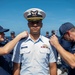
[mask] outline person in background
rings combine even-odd
[[[47,30],[46,33],[45,37],[50,38],[49,33]]]
[[[51,35],[56,35],[55,30],[52,30],[51,33]]]
[[[51,30],[51,33],[50,38],[52,35],[56,35],[58,38],[60,42],[60,38],[57,34],[55,30]]]
[[[59,29],[60,35],[62,36],[62,40],[64,38],[66,40],[72,42],[72,45],[70,51],[68,51],[63,48],[58,41],[58,38],[54,35],[50,38],[50,42],[56,49],[60,54],[62,58],[70,67],[68,70],[69,74],[68,72],[68,75],[75,75],[75,27],[72,23],[68,22],[67,22],[63,24],[62,24]]]
[[[6,29],[1,26],[0,26],[0,73],[3,75],[11,75],[12,71],[11,73],[10,63],[11,59],[10,61],[10,55],[7,53],[10,53],[12,49],[13,49],[15,45],[20,39],[25,37],[26,36],[27,38],[27,32],[23,32],[20,34],[16,36],[18,37],[15,37],[15,39],[6,44],[2,43],[1,42],[5,41],[4,40],[4,36],[5,38],[4,33],[5,32],[9,31],[9,29]]]
[[[48,75],[48,73],[50,70],[50,74],[49,75],[57,75],[56,59],[55,58],[53,51],[49,42],[49,39],[41,35],[41,32],[40,32],[43,25],[42,21],[45,17],[45,15],[46,15],[44,11],[38,8],[31,8],[24,12],[24,16],[27,20],[28,22],[28,26],[30,30],[29,38],[28,36],[27,38],[20,41],[19,42],[19,43],[15,45],[17,46],[15,46],[12,60],[14,64],[13,65],[13,75]]]
[[[11,38],[11,40],[15,38],[15,32],[13,31],[10,32]]]

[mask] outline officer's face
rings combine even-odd
[[[29,20],[28,25],[30,29],[30,33],[33,34],[40,34],[40,30],[42,26],[42,21],[40,20],[38,21],[30,21]]]

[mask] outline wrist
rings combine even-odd
[[[60,46],[60,44],[58,43],[56,44],[54,44],[55,49],[56,48],[59,48]]]
[[[16,38],[20,40],[22,37],[19,35],[17,35]]]

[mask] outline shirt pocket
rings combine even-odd
[[[39,54],[41,59],[45,59],[48,58],[49,54],[50,54],[50,50],[47,48],[43,48],[39,50]]]
[[[30,57],[31,50],[30,50],[26,48],[23,49],[22,48],[20,52],[21,56],[21,62],[28,62],[28,61]]]
[[[41,50],[40,48],[40,53],[44,54],[48,53],[46,54],[50,54],[50,50],[46,48],[42,48]]]
[[[30,52],[30,50],[25,48],[20,50],[20,54],[29,54]]]

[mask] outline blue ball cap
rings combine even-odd
[[[60,35],[63,36],[66,32],[72,28],[74,28],[74,25],[72,23],[68,22],[67,22],[63,24],[62,24],[59,29]]]
[[[3,32],[8,32],[9,30],[10,29],[6,29],[1,26],[0,27],[0,33]]]
[[[13,31],[11,31],[11,34],[15,34],[15,32]]]

